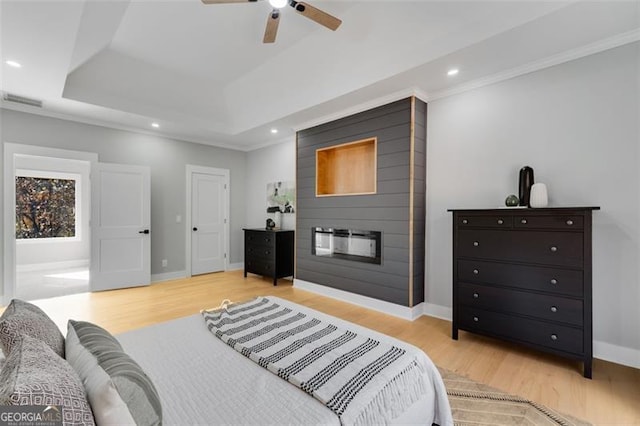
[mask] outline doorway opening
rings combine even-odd
[[[40,147],[5,143],[4,172],[4,279],[3,304],[14,298],[33,300],[89,291],[89,274],[91,241],[90,234],[90,175],[92,164],[97,162],[97,154]]]

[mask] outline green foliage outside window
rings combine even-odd
[[[16,239],[58,238],[65,237],[74,237],[76,233],[76,217],[75,213],[76,197],[76,181],[67,179],[56,179],[16,176]]]

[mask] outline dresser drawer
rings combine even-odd
[[[524,229],[539,229],[582,230],[584,226],[584,216],[574,216],[570,215],[566,216],[543,216],[521,215],[514,217],[514,227]]]
[[[262,247],[275,248],[275,243],[276,235],[271,232],[257,232],[245,231],[245,247]]]
[[[264,245],[250,244],[245,247],[246,252],[245,254],[245,258],[254,258],[258,259],[258,258],[266,260],[273,260],[275,256],[275,249],[276,248]]]
[[[275,273],[275,263],[271,261],[260,259],[253,258],[252,259],[245,260],[245,271],[256,274],[266,276],[273,276]]]
[[[471,260],[457,260],[458,280],[471,283],[479,283],[494,284],[522,289],[543,291],[556,294],[580,297],[584,296],[583,272],[578,270],[564,269],[500,263]]]
[[[583,234],[570,232],[545,232],[488,230],[460,229],[457,234],[457,247],[459,256],[484,259],[491,259],[507,261],[518,261],[562,266],[577,267],[581,268],[583,264]]]
[[[513,217],[509,216],[503,216],[499,215],[491,216],[477,216],[473,215],[471,216],[459,216],[457,224],[461,227],[478,228],[511,228],[513,223]]]
[[[575,299],[540,294],[473,284],[459,283],[458,303],[472,307],[518,314],[579,326],[583,326],[583,301]]]
[[[580,355],[583,353],[583,333],[582,329],[541,321],[467,307],[462,305],[459,309],[459,322],[462,328],[469,331],[478,331],[499,337],[515,340]]]

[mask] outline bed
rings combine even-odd
[[[115,336],[123,351],[139,365],[151,381],[157,392],[162,413],[162,423],[166,425],[211,424],[306,424],[341,425],[340,418],[318,400],[249,359],[212,334],[201,313],[120,334]],[[442,379],[430,359],[419,349],[421,365],[426,366],[424,377],[427,384],[425,392],[407,408],[393,414],[385,423],[394,424],[452,424],[450,408]],[[389,343],[406,350],[417,350],[413,346],[387,336],[280,298],[270,297],[274,302],[302,313],[353,331],[359,335]],[[70,332],[67,336],[67,356],[73,356],[68,344],[75,338]],[[97,420],[95,399],[90,401]]]

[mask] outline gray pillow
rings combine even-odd
[[[38,307],[30,303],[17,299],[13,299],[0,318],[0,345],[6,357],[8,357],[13,347],[20,336],[25,335],[41,340],[47,344],[55,353],[64,358],[65,354],[64,337],[56,325],[45,312]]]
[[[85,390],[77,374],[70,365],[51,350],[43,341],[24,335],[17,340],[0,373],[0,405],[55,405],[61,408],[64,425],[95,425],[91,409],[87,400]]]
[[[124,352],[120,344],[110,333],[98,326],[88,322],[69,320],[66,344],[67,360],[77,372],[85,387],[96,421],[100,425],[162,425],[162,412],[159,396],[151,380],[134,360]]]

